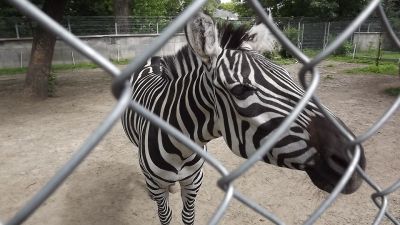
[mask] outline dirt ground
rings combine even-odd
[[[40,102],[25,98],[21,93],[24,75],[0,76],[0,221],[6,221],[67,161],[116,103],[110,92],[111,79],[99,69],[62,72],[58,73],[58,85],[57,96]],[[119,122],[88,158],[67,180],[56,193],[49,198],[25,224],[36,224],[66,225],[73,224],[159,224],[155,204],[147,197],[142,176],[138,164],[136,148],[129,142]],[[368,75],[346,75],[343,70],[358,65],[333,62],[325,62],[320,68],[322,75],[318,95],[327,106],[347,123],[350,128],[358,135],[367,130],[393,102],[395,98],[385,95],[382,90],[387,87],[400,85],[399,77]],[[239,190],[275,214],[288,224],[301,224],[318,206],[327,196],[314,187],[305,173],[268,165],[260,162],[234,184]],[[400,178],[400,114],[398,111],[381,130],[364,144],[367,160],[367,172],[381,187],[386,187]],[[371,224],[378,211],[370,198],[372,190],[365,182],[355,194],[340,197],[318,220],[317,224]],[[223,197],[223,192],[219,190],[215,184],[219,176],[210,166],[206,165],[204,183],[197,199],[196,224],[206,224]],[[220,224],[234,225],[245,224],[269,224],[271,223],[234,199]],[[222,139],[216,139],[209,144],[209,152],[221,161],[230,171],[244,161],[229,152]],[[396,217],[400,219],[400,189],[389,196],[389,209]],[[181,224],[180,217],[181,202],[179,193],[171,196],[173,213],[173,224]],[[294,76],[300,65],[289,65],[288,69]],[[389,224],[388,219],[382,224]]]

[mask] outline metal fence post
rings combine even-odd
[[[20,54],[20,68],[24,67],[23,66],[23,60],[22,62],[23,58],[23,54],[21,49]]]
[[[297,37],[297,47],[301,49],[300,45],[301,31],[301,23],[299,20],[298,24]]]
[[[72,33],[71,25],[70,21],[70,17],[68,17],[67,20],[68,31],[71,33]],[[72,49],[71,51],[71,56],[73,65],[75,66],[76,64],[74,56],[74,53]]]
[[[377,53],[376,61],[376,65],[378,68],[379,64],[381,58],[381,54],[382,38],[382,33],[379,34],[378,46]]]
[[[67,20],[67,24],[69,32],[73,33],[72,32],[70,20],[70,17],[68,17]]]
[[[71,50],[71,55],[73,64],[75,67],[76,64],[74,56],[74,52],[72,51]]]
[[[20,38],[19,27],[17,22],[16,21],[15,26],[16,38],[19,39]]]
[[[357,43],[353,43],[355,44],[352,46],[354,46],[353,50],[352,59],[355,59],[356,49],[357,47]]]
[[[327,40],[326,42],[327,32],[327,25],[328,24],[324,23],[324,30],[323,45],[323,50],[325,50],[326,44]]]

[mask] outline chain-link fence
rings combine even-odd
[[[334,51],[334,55],[351,56],[352,59],[369,59],[373,61],[375,59],[392,62],[398,62],[400,58],[400,50],[397,48],[395,43],[387,33],[384,26],[379,18],[369,18],[359,25],[352,35],[347,38],[345,42]],[[328,44],[332,42],[338,36],[351,24],[352,20],[328,21],[319,22],[313,18],[278,18],[278,24],[284,29],[288,31],[287,34],[291,35],[291,41],[297,45],[301,50],[325,50]],[[393,18],[393,29],[398,36],[400,33],[400,20]]]
[[[72,33],[79,36],[102,35],[134,34],[158,34],[175,18],[173,17],[160,16],[156,17],[132,16],[126,17],[104,16],[69,16],[64,18],[60,23],[63,27]],[[37,21],[33,21],[28,18],[14,17],[0,17],[0,38],[23,38],[32,37],[34,29],[37,25]]]
[[[132,35],[148,35],[159,34],[175,18],[166,16],[152,17],[135,16],[125,17],[103,16],[69,16],[64,18],[60,24],[66,29],[75,35],[85,39],[105,36],[126,38]],[[385,31],[384,26],[379,18],[369,18],[363,21],[353,33],[334,53],[335,55],[350,56],[354,59],[365,59],[373,61],[377,60],[400,63],[400,51]],[[294,44],[303,51],[307,51],[312,54],[317,51],[324,50],[328,44],[338,36],[352,21],[348,19],[333,21],[322,21],[317,18],[274,18],[275,23],[280,27]],[[27,18],[15,17],[2,17],[0,20],[0,39],[3,39],[4,45],[11,45],[9,49],[0,54],[9,54],[19,55],[19,61],[29,60],[29,53],[24,55],[23,51],[14,50],[11,42],[19,41],[24,42],[30,42],[37,22]],[[244,17],[230,22],[244,24],[253,24],[256,18],[250,18]],[[400,19],[396,18],[391,18],[394,30],[398,35],[400,31]],[[14,65],[3,63],[7,67],[16,67]],[[56,47],[55,51],[56,55],[58,51]],[[20,66],[25,64],[20,62]],[[12,58],[15,56],[11,56],[7,58]],[[111,58],[115,60],[118,58]]]
[[[361,14],[356,18],[330,43],[312,60],[302,53],[300,49],[293,45],[287,38],[268,17],[259,3],[255,0],[249,0],[248,2],[285,48],[286,48],[304,65],[299,72],[300,81],[305,81],[306,75],[311,74],[310,84],[302,83],[307,92],[291,113],[264,144],[247,160],[237,168],[230,172],[217,160],[176,129],[158,117],[147,110],[136,102],[130,100],[131,91],[127,80],[145,61],[159,50],[202,6],[207,1],[203,0],[195,1],[165,29],[163,33],[149,46],[147,50],[122,70],[120,70],[100,54],[95,51],[65,29],[45,15],[27,0],[7,0],[26,15],[35,20],[41,25],[57,35],[72,47],[100,66],[113,77],[112,89],[114,96],[118,99],[118,103],[112,111],[76,153],[37,194],[5,224],[10,225],[23,223],[62,183],[88,155],[119,119],[124,110],[129,107],[187,146],[199,155],[222,176],[217,185],[226,192],[224,198],[210,219],[209,224],[218,224],[225,211],[229,209],[228,204],[235,198],[275,224],[284,224],[279,218],[259,205],[254,201],[249,200],[247,196],[239,192],[233,185],[233,181],[240,177],[267,153],[280,138],[283,133],[296,118],[312,98],[337,129],[342,130],[342,135],[347,138],[350,143],[357,146],[350,164],[345,173],[332,192],[303,224],[313,224],[336,199],[353,172],[357,171],[375,192],[370,195],[377,207],[377,214],[372,224],[380,224],[383,218],[387,217],[393,224],[400,224],[399,219],[390,214],[388,210],[388,199],[392,193],[400,189],[400,179],[387,187],[381,187],[377,184],[361,169],[357,166],[360,155],[359,146],[377,132],[389,118],[400,107],[400,95],[388,110],[362,135],[355,137],[350,136],[339,122],[330,117],[314,94],[320,78],[320,74],[316,66],[336,49],[357,30],[360,25],[376,10],[389,36],[398,48],[400,48],[400,41],[393,31],[379,0],[372,0]]]

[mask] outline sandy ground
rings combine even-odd
[[[57,97],[40,102],[24,98],[21,93],[24,75],[0,77],[0,221],[4,221],[11,217],[72,155],[116,103],[110,93],[110,78],[99,69],[59,72]],[[159,224],[155,204],[147,197],[142,176],[138,164],[136,148],[130,143],[123,133],[119,122],[88,158],[67,180],[55,194],[48,199],[25,224],[95,224],[99,225],[114,224]],[[346,75],[342,70],[356,66],[351,64],[331,62],[326,62],[321,67],[322,77],[318,95],[327,106],[347,123],[356,134],[361,134],[371,126],[395,98],[385,95],[382,91],[385,87],[399,85],[399,77],[364,75]],[[305,173],[259,163],[234,184],[239,190],[275,214],[288,224],[301,224],[318,206],[326,196],[314,187]],[[368,163],[366,172],[381,186],[386,187],[400,178],[400,113],[398,113],[374,136],[364,144]],[[370,199],[372,189],[364,183],[360,190],[350,196],[342,196],[326,211],[316,224],[371,224],[378,211]],[[210,166],[206,165],[204,183],[197,199],[196,224],[206,224],[224,195],[215,185],[219,176]],[[235,200],[231,204],[221,223],[230,225],[249,224],[269,224],[271,223]],[[230,171],[244,161],[229,152],[221,138],[209,143],[209,152],[221,161]],[[171,203],[174,214],[172,224],[181,224],[180,217],[181,202],[179,193],[171,196]],[[389,197],[389,210],[400,219],[400,189]],[[299,65],[291,65],[287,68],[295,75]],[[386,219],[383,224],[390,224]]]

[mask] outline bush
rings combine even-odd
[[[286,36],[293,44],[297,45],[298,29],[292,27],[288,27],[284,29],[283,32]],[[289,51],[282,47],[279,53],[282,58],[293,58]]]
[[[353,46],[351,42],[350,41],[346,41],[336,49],[333,53],[333,55],[337,56],[342,55],[351,55],[353,51]]]
[[[264,52],[263,55],[265,58],[273,60],[273,59],[277,58],[277,54],[274,50],[273,52],[267,51],[269,52]]]
[[[53,97],[55,96],[56,88],[56,74],[54,72],[50,72],[49,76],[48,77],[48,95],[49,97]]]

